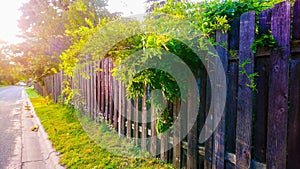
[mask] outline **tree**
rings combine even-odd
[[[22,31],[21,37],[26,40],[24,42],[14,46],[14,51],[16,55],[22,55],[28,63],[23,63],[24,59],[21,59],[23,64],[26,64],[27,71],[26,72],[33,76],[35,79],[40,80],[47,75],[52,74],[60,70],[59,64],[61,63],[60,55],[82,37],[80,35],[76,35],[80,27],[84,26],[88,27],[89,25],[85,22],[88,20],[97,26],[100,17],[108,15],[108,11],[105,9],[106,1],[100,0],[52,0],[48,1],[40,0],[30,0],[19,9],[23,13],[19,21],[19,26]]]

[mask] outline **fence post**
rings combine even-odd
[[[291,56],[293,57],[290,70],[291,74],[290,81],[290,108],[289,127],[288,132],[289,130],[288,141],[288,155],[287,164],[288,164],[287,168],[291,169],[296,168],[300,168],[300,147],[299,143],[300,137],[300,108],[299,110],[300,97],[298,93],[300,92],[300,85],[299,81],[300,75],[300,61],[299,57],[297,58],[296,58],[299,53],[295,54]],[[298,0],[297,0],[294,5],[293,18],[293,35],[292,37],[294,41],[299,40],[300,40],[300,1]]]
[[[251,148],[252,114],[252,103],[253,93],[252,89],[246,85],[251,83],[248,76],[254,72],[254,55],[251,49],[251,45],[254,41],[255,33],[255,12],[249,12],[242,15],[240,19],[240,31],[239,54],[239,75],[238,100],[237,114],[236,141],[236,168],[249,168],[251,161]],[[249,63],[242,67],[242,66],[248,59]]]
[[[290,51],[290,2],[284,2],[276,5],[272,10],[272,22],[271,27],[272,33],[279,46],[278,49],[274,49],[271,51],[270,62],[270,70],[269,97],[268,117],[267,150],[267,168],[286,168],[286,152],[287,144],[286,146],[287,130],[288,106],[288,67]]]

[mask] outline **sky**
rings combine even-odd
[[[18,26],[18,20],[22,13],[19,11],[18,10],[22,5],[24,3],[28,1],[26,0],[7,0],[5,1],[1,0],[0,3],[0,39],[1,41],[5,41],[11,43],[16,43],[20,41],[20,39],[17,39],[16,36],[18,34],[19,30],[17,24]]]
[[[18,24],[18,20],[22,13],[18,10],[22,5],[22,4],[27,2],[30,0],[1,0],[0,3],[0,24],[1,22],[0,31],[0,41],[5,41],[9,43],[16,43],[21,42],[21,39],[19,39],[15,36],[20,33],[19,32]],[[111,12],[122,12],[123,16],[127,16],[145,13],[145,0],[108,0],[108,5],[107,9]]]

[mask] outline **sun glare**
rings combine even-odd
[[[16,37],[17,34],[19,34],[19,29],[17,25],[18,25],[18,20],[22,13],[18,10],[22,5],[24,3],[28,1],[29,0],[10,0],[8,1],[0,1],[0,24],[1,22],[0,31],[0,40],[5,41],[9,43],[17,43],[22,40],[21,39]]]

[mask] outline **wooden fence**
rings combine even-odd
[[[278,49],[260,48],[254,55],[250,47],[254,40],[256,21],[254,12],[248,12],[233,21],[231,31],[227,33],[216,32],[216,41],[223,46],[216,48],[223,63],[227,78],[227,99],[225,112],[217,129],[211,137],[203,144],[198,143],[199,131],[203,127],[210,103],[209,85],[208,75],[204,69],[198,74],[201,80],[199,84],[200,106],[197,123],[192,128],[184,139],[180,140],[180,135],[186,126],[187,122],[183,122],[178,126],[174,126],[174,132],[163,135],[156,139],[152,139],[149,144],[145,141],[135,143],[140,145],[142,150],[148,150],[153,154],[159,152],[159,156],[163,161],[173,163],[176,168],[227,168],[274,168],[279,169],[288,168],[293,169],[300,168],[300,52],[300,2],[296,0],[291,17],[290,2],[285,2],[278,4],[273,8],[262,12],[259,16],[259,26],[263,34],[270,30],[278,43]],[[75,100],[74,104],[93,119],[102,116],[122,135],[128,137],[143,138],[156,135],[154,122],[149,125],[145,123],[147,116],[147,104],[148,94],[146,89],[143,99],[127,100],[125,96],[125,86],[120,82],[113,78],[110,71],[113,67],[112,61],[108,58],[91,65],[86,65],[83,69],[89,72],[89,78],[84,78],[78,72],[72,83],[72,87],[78,90],[84,100],[80,103]],[[62,87],[63,73],[45,78],[45,86],[41,87],[36,83],[35,88],[43,95],[51,94],[56,102],[61,95]],[[249,83],[249,77],[239,72],[246,69],[247,75],[257,71],[259,75],[255,80],[257,92],[244,85]],[[167,106],[173,111],[174,118],[177,118],[180,105],[177,98],[174,103]],[[228,51],[238,51],[238,58],[230,56]],[[244,67],[238,66],[248,58],[251,62]],[[150,110],[151,118],[154,118],[154,111]],[[223,45],[224,41],[228,45],[226,50]],[[94,71],[100,67],[103,71]],[[138,123],[140,118],[142,123]]]

